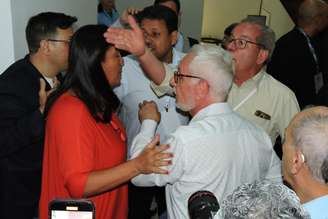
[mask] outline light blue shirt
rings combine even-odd
[[[112,15],[111,15],[107,12],[103,10],[102,12],[98,12],[97,18],[97,22],[98,24],[102,24],[107,26],[111,26],[119,17],[119,13],[116,11],[118,10],[112,9]]]
[[[320,197],[308,202],[304,204],[303,205],[303,206],[310,215],[311,217],[311,219],[328,219],[328,195],[326,195],[321,197]]]

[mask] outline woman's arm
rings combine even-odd
[[[166,170],[161,169],[160,167],[170,165],[171,161],[167,159],[172,158],[172,154],[163,152],[170,146],[166,145],[156,146],[159,141],[159,136],[156,136],[145,148],[141,154],[137,157],[124,163],[112,168],[102,170],[92,171],[89,175],[85,187],[83,195],[85,197],[93,196],[107,191],[112,189],[128,181],[132,178],[140,174],[147,174],[151,173],[168,174]]]

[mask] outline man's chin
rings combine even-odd
[[[193,107],[189,105],[189,106],[185,104],[176,103],[176,107],[181,110],[185,112],[189,112]]]

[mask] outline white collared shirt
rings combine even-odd
[[[244,82],[239,88],[234,82],[228,96],[228,102],[232,108],[242,116],[255,124],[256,124],[264,129],[270,137],[273,144],[274,144],[278,135],[283,139],[285,130],[291,120],[300,110],[295,94],[286,86],[272,77],[263,70],[262,70],[252,78]],[[157,95],[161,96],[166,94],[173,95],[173,88],[168,84],[175,71],[165,64],[165,72],[166,70],[165,78],[162,83],[158,85],[151,83],[152,88]]]
[[[168,167],[169,175],[153,174],[136,176],[132,181],[135,185],[141,186],[166,185],[166,197],[168,214],[170,219],[189,219],[187,206],[190,195],[199,190],[208,190],[214,193],[220,202],[224,197],[232,192],[239,185],[259,179],[270,179],[276,181],[281,181],[281,168],[280,161],[273,149],[270,139],[264,131],[241,117],[232,110],[227,103],[212,104],[198,112],[193,118],[187,126],[180,126],[175,132],[171,134],[167,142],[170,146],[169,151],[174,153],[173,164]],[[132,157],[136,157],[143,149],[145,145],[149,142],[155,133],[156,123],[150,120],[143,121],[141,130],[134,140],[130,150]]]
[[[187,124],[188,120],[188,117],[186,113],[181,113],[176,109],[175,98],[168,96],[157,97],[152,90],[150,86],[150,81],[143,72],[137,59],[133,56],[124,57],[124,65],[122,71],[121,85],[113,90],[121,101],[121,108],[119,112],[119,116],[125,126],[127,134],[127,140],[128,146],[130,146],[134,137],[139,133],[140,127],[140,123],[138,117],[139,103],[141,103],[145,100],[149,101],[152,100],[156,102],[161,115],[161,121],[157,131],[160,135],[162,142],[166,139],[168,134],[174,131],[178,126]],[[173,48],[173,57],[171,65],[172,67],[177,66],[185,54],[177,51]]]

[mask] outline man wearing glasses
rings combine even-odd
[[[0,75],[0,179],[0,219],[7,219],[16,218],[27,219],[31,219],[37,216],[38,204],[41,186],[41,169],[43,146],[44,126],[44,118],[43,114],[47,96],[58,85],[58,81],[56,77],[60,72],[66,70],[68,63],[69,40],[73,34],[72,24],[78,20],[75,18],[61,13],[47,12],[33,16],[29,20],[26,29],[26,37],[29,50],[29,54],[24,58],[14,63]]]
[[[275,41],[275,35],[272,29],[255,21],[245,19],[233,29],[230,41],[227,45],[227,49],[231,54],[235,62],[235,75],[233,84],[228,97],[228,102],[234,110],[247,119],[258,125],[264,129],[270,137],[273,144],[274,144],[278,135],[283,139],[285,129],[295,114],[300,110],[294,93],[286,86],[281,83],[265,72],[265,67],[273,52]]]
[[[236,25],[232,32],[232,36],[226,45],[229,52],[233,56],[235,71],[233,84],[228,96],[228,102],[234,110],[247,119],[262,127],[270,137],[273,144],[275,143],[277,136],[284,137],[284,131],[293,116],[300,110],[294,93],[287,87],[273,78],[265,72],[265,67],[273,51],[275,42],[275,34],[270,28],[254,21],[246,19]],[[148,51],[144,49],[142,44],[137,44],[135,40],[133,45],[125,44],[120,44],[123,49],[127,49],[133,52],[140,51],[144,51],[139,57],[145,70],[153,82],[152,85],[154,91],[159,96],[167,94],[174,95],[173,90],[169,83],[174,71],[164,64],[164,65],[154,58]],[[108,32],[114,34],[119,34],[115,37],[109,37],[108,40],[115,43],[119,43],[118,36],[122,30],[109,29]],[[138,32],[138,26],[131,24],[135,28],[130,32],[137,40]],[[129,22],[133,23],[132,18]]]
[[[168,167],[169,174],[162,175],[158,174],[140,175],[134,178],[132,182],[140,186],[166,185],[166,199],[169,218],[189,219],[187,205],[189,196],[197,191],[206,189],[213,192],[220,202],[237,187],[246,182],[252,182],[258,179],[267,179],[281,182],[281,176],[280,161],[272,148],[270,139],[264,131],[238,115],[226,102],[227,96],[233,80],[232,60],[227,51],[220,48],[196,45],[179,64],[179,72],[175,73],[171,81],[176,93],[176,104],[178,108],[190,114],[193,118],[188,125],[179,127],[169,136],[168,140],[164,142],[170,145],[169,151],[173,153],[172,165]],[[130,150],[132,157],[136,156],[153,137],[160,117],[152,116],[159,113],[154,102],[145,102],[140,106],[139,117],[142,122],[141,131],[135,138]]]

